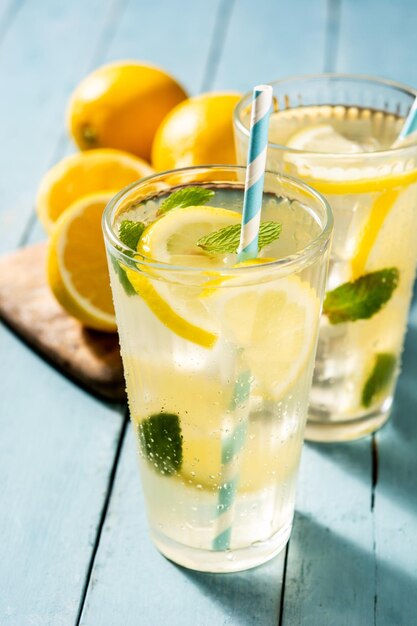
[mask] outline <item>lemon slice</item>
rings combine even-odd
[[[275,400],[280,399],[296,381],[306,367],[315,343],[317,323],[319,312],[319,301],[315,293],[308,284],[294,276],[248,286],[235,284],[233,289],[233,280],[229,280],[224,288],[206,294],[204,301],[208,309],[219,322],[222,334],[237,348],[243,349],[243,357],[255,379],[255,384],[263,396]]]
[[[196,244],[199,238],[228,225],[240,223],[240,214],[226,209],[204,206],[173,209],[148,226],[145,230],[138,244],[138,253],[153,260],[183,267],[208,267],[218,266],[219,258],[205,254]],[[124,267],[128,278],[135,290],[145,301],[153,313],[166,327],[179,336],[204,348],[212,348],[217,339],[217,327],[200,298],[201,286],[195,285],[196,275],[171,274],[171,282],[156,269],[152,269],[152,275]]]
[[[293,149],[302,150],[311,152],[330,153],[338,153],[351,154],[364,152],[364,148],[359,144],[348,139],[336,131],[334,127],[328,124],[318,124],[309,126],[296,132],[287,140],[286,145]]]
[[[204,308],[195,297],[197,295],[195,290],[186,285],[182,286],[171,285],[149,279],[137,271],[123,267],[129,280],[136,292],[146,303],[155,316],[170,330],[180,337],[200,346],[209,349],[213,347],[217,339],[217,335]]]
[[[99,149],[68,156],[55,165],[46,173],[41,182],[37,193],[36,206],[38,217],[48,233],[52,230],[53,225],[66,208],[75,201],[88,194],[111,190],[115,193],[125,186],[137,180],[153,173],[152,168],[143,160],[120,150],[108,149]]]
[[[295,168],[295,173],[300,176],[319,191],[326,194],[339,196],[367,194],[372,202],[368,216],[355,235],[355,245],[351,260],[351,280],[356,279],[368,270],[369,263],[374,255],[374,247],[379,248],[380,235],[389,217],[400,200],[409,186],[417,180],[417,170],[393,173],[394,162],[388,165],[385,173],[373,166],[360,161],[360,155],[349,168],[344,168],[336,162],[333,167],[328,160],[318,160],[308,164],[302,155],[288,153],[285,157],[288,166]],[[319,124],[296,131],[287,142],[288,147],[309,151],[328,153],[358,154],[366,152],[367,148],[349,140],[338,133],[330,124]],[[386,266],[383,253],[380,260]],[[377,194],[374,199],[369,194]],[[336,203],[336,214],[339,207]]]
[[[144,232],[138,244],[138,252],[144,256],[149,257],[154,260],[180,266],[199,267],[209,267],[218,266],[221,261],[218,255],[211,256],[206,253],[196,244],[201,237],[227,226],[240,223],[241,215],[234,211],[208,206],[193,206],[191,207],[173,209],[152,223]]]
[[[113,332],[116,328],[105,249],[101,228],[101,216],[106,205],[115,192],[110,192],[88,195],[71,205],[59,219],[56,224],[49,243],[47,263],[48,282],[54,295],[63,308],[71,315],[87,326],[99,330]]]

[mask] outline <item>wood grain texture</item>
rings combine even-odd
[[[124,444],[111,501],[90,583],[90,587],[81,619],[81,626],[135,626],[142,624],[149,626],[164,624],[171,626],[183,626],[187,624],[195,626],[275,626],[278,619],[283,558],[283,554],[269,563],[254,570],[232,575],[212,575],[190,571],[175,565],[163,557],[151,543],[147,533],[147,525],[142,497],[139,486],[139,475],[133,431],[129,426],[128,435]]]
[[[0,316],[14,330],[53,364],[86,388],[108,399],[121,401],[125,399],[125,386],[117,333],[104,333],[85,328],[61,308],[54,298],[46,281],[46,243],[40,243],[0,257]]]
[[[407,339],[403,356],[402,371],[398,384],[392,417],[387,426],[376,435],[378,472],[376,479],[374,498],[374,546],[376,562],[375,611],[375,623],[379,626],[390,626],[394,624],[413,624],[417,614],[417,551],[416,547],[417,527],[417,457],[416,453],[417,431],[417,391],[416,387],[417,373],[417,296],[411,315]]]
[[[415,43],[415,38],[417,30],[417,3],[413,0],[402,0],[395,2],[387,0],[341,0],[340,30],[339,43],[337,51],[337,71],[352,72],[377,75],[417,86],[417,68],[414,57]]]
[[[373,528],[371,508],[371,483],[372,469],[369,439],[353,443],[334,445],[306,444],[303,451],[296,509],[297,513],[289,548],[284,599],[283,624],[291,626],[368,626],[373,624],[374,604],[375,572],[373,549]]]
[[[107,493],[124,417],[124,407],[109,406],[94,398],[65,378],[33,352],[5,327],[0,326],[1,380],[0,409],[0,546],[0,624],[7,626],[72,626],[76,621]],[[0,82],[2,86],[0,102],[0,249],[4,251],[17,247],[28,227],[33,199],[40,176],[50,164],[63,129],[63,111],[69,92],[82,73],[85,61],[100,40],[115,0],[64,3],[26,0],[15,14],[0,42]]]
[[[414,539],[417,535],[417,460],[416,450],[417,434],[417,395],[415,382],[417,378],[417,297],[415,293],[403,358],[402,371],[398,383],[391,420],[374,438],[374,466],[373,515],[373,553],[375,561],[374,622],[377,626],[391,626],[395,624],[414,624],[417,612],[417,552]],[[415,36],[417,25],[417,4],[412,0],[402,0],[399,4],[388,0],[360,2],[356,0],[342,0],[341,5],[338,49],[336,71],[359,71],[403,81],[417,87],[417,70],[412,58],[412,52],[415,48]],[[346,463],[346,470],[350,472],[350,464]]]
[[[4,626],[67,626],[75,622],[87,570],[106,494],[117,442],[123,421],[120,409],[111,408],[75,386],[44,362],[6,330],[2,329],[0,340],[2,391],[0,397],[0,538],[1,552],[0,575],[0,623]]]
[[[112,473],[123,422],[122,409],[111,408],[80,390],[25,347],[6,329],[0,329],[2,392],[0,396],[0,545],[0,624],[10,626],[75,626],[84,601],[84,585],[88,583],[81,623],[85,626],[144,624],[218,625],[344,626],[386,626],[414,624],[416,612],[416,438],[417,313],[414,309],[391,423],[377,435],[378,479],[373,487],[371,440],[339,446],[306,445],[303,455],[295,526],[288,554],[286,581],[282,584],[283,556],[256,571],[230,576],[211,576],[188,572],[166,561],[149,543],[140,493],[132,434],[126,439],[114,485]],[[415,66],[409,53],[415,48],[415,6],[411,0],[398,3],[372,0],[280,1],[219,0],[215,2],[108,0],[64,3],[25,0],[0,38],[0,141],[7,149],[0,152],[0,249],[7,250],[42,236],[30,208],[41,173],[71,148],[64,131],[63,112],[69,92],[83,74],[102,61],[130,56],[147,59],[169,68],[193,94],[202,87],[249,90],[254,83],[301,72],[328,69],[379,73],[415,83]],[[279,618],[281,584],[285,585],[282,614]],[[14,0],[6,0],[8,12]],[[341,11],[328,11],[339,4]],[[106,497],[111,494],[108,513]]]
[[[276,80],[293,74],[322,71],[324,62],[326,31],[326,0],[318,0],[314,2],[307,0],[282,0],[278,2],[271,2],[267,0],[259,0],[255,3],[251,0],[235,0],[221,57],[218,61],[218,66],[213,85],[215,89],[236,89],[247,92],[256,84]]]
[[[0,184],[0,252],[12,250],[24,239],[40,178],[56,158],[55,154],[60,140],[65,134],[65,108],[70,93],[86,71],[102,40],[101,35],[107,28],[109,16],[113,15],[113,7],[120,4],[120,0],[95,0],[67,2],[27,0],[17,13],[0,46],[0,75],[1,79],[0,118],[0,169],[2,173]]]

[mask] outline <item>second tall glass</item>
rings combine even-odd
[[[396,141],[409,110],[417,95],[416,91],[393,82],[365,77],[332,74],[294,78],[273,83],[275,104],[270,126],[267,166],[271,169],[301,178],[326,196],[335,214],[335,227],[326,297],[324,304],[306,435],[308,439],[327,441],[354,439],[378,429],[389,417],[398,372],[416,263],[417,245],[417,136],[412,136],[400,143]],[[247,152],[250,94],[238,104],[235,116],[235,131],[239,161],[243,163]]]

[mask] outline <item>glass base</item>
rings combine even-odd
[[[292,523],[281,529],[267,541],[257,542],[247,547],[234,550],[218,551],[212,551],[190,547],[173,540],[158,531],[151,529],[151,538],[160,552],[170,560],[189,569],[203,572],[218,573],[231,573],[250,569],[260,565],[270,560],[282,551],[288,542],[291,533]]]
[[[379,410],[358,418],[353,418],[350,420],[337,421],[333,415],[331,420],[327,413],[315,412],[314,407],[310,407],[309,412],[309,417],[306,425],[305,436],[305,440],[317,442],[341,442],[359,439],[373,433],[382,427],[390,417],[390,409],[386,410]]]

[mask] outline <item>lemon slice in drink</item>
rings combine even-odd
[[[144,256],[160,262],[189,267],[209,267],[218,266],[220,261],[218,255],[213,257],[204,252],[196,243],[200,238],[224,227],[240,223],[241,217],[239,213],[230,210],[208,206],[193,206],[191,207],[173,209],[158,219],[146,228],[138,244],[138,252]]]
[[[296,381],[306,367],[315,344],[317,321],[319,313],[319,299],[309,285],[295,276],[261,283],[262,277],[258,274],[256,284],[239,286],[235,280],[229,280],[225,288],[212,291],[206,295],[205,300],[207,307],[218,320],[223,335],[238,349],[243,349],[244,359],[250,369],[259,393],[269,399],[279,400]]]
[[[312,125],[295,132],[287,141],[286,144],[289,148],[311,152],[352,154],[364,152],[363,147],[357,143],[350,140],[339,133],[329,124]]]
[[[169,276],[165,271],[154,269],[146,275],[131,269],[126,270],[127,276],[135,290],[145,301],[159,321],[177,335],[204,348],[212,348],[217,339],[217,326],[200,299],[201,285],[196,284],[198,274],[170,271]],[[226,209],[204,206],[173,209],[148,226],[145,230],[138,244],[138,253],[157,262],[169,263],[171,266],[211,268],[218,266],[221,259],[206,254],[197,245],[198,238],[230,225],[240,223],[240,214]]]

